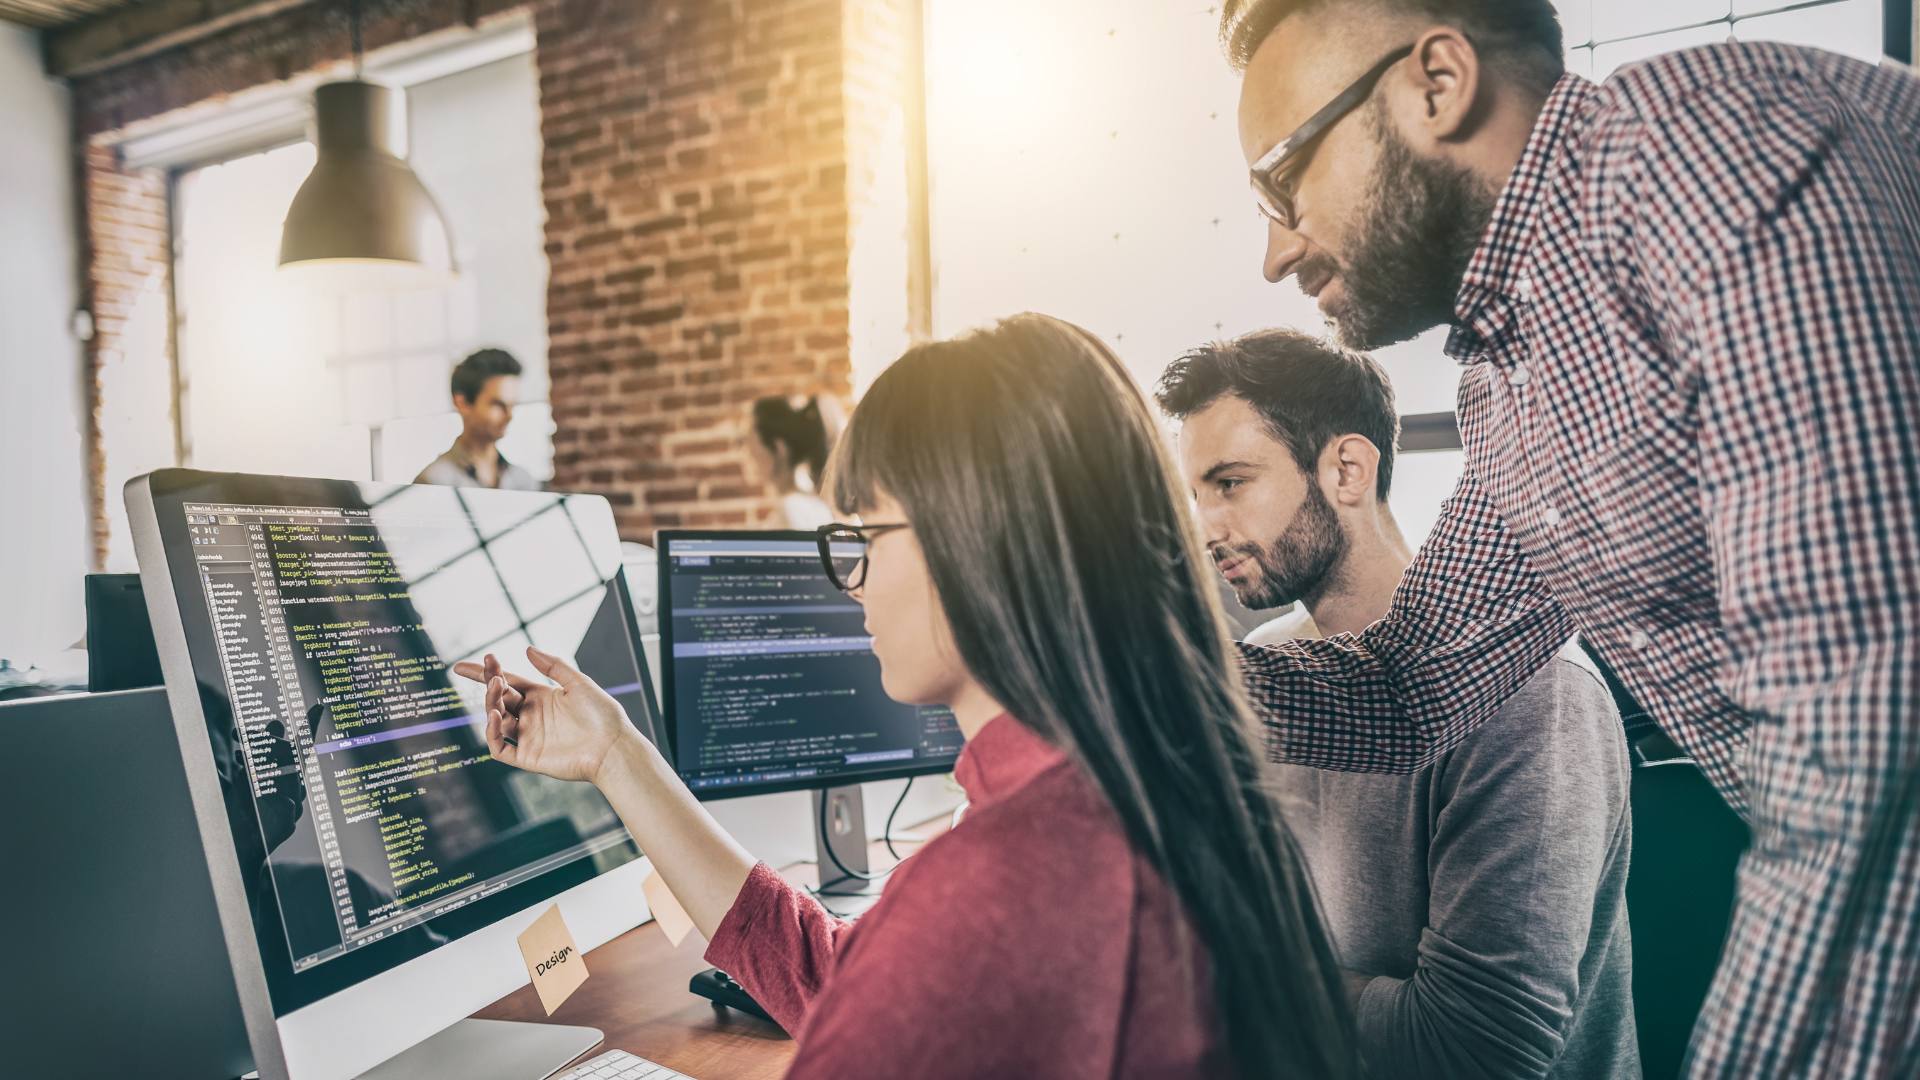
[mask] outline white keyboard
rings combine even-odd
[[[589,1060],[554,1075],[550,1080],[693,1080],[693,1078],[622,1050],[614,1049],[605,1052]]]

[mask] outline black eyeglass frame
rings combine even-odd
[[[1282,174],[1291,165],[1304,168],[1306,154],[1326,131],[1369,98],[1378,82],[1390,68],[1413,53],[1415,46],[1410,44],[1388,54],[1298,128],[1256,160],[1250,169],[1250,181],[1262,216],[1288,229],[1294,228],[1293,198]]]
[[[911,528],[907,523],[887,523],[864,525],[841,523],[830,523],[816,528],[816,540],[822,565],[830,582],[842,592],[851,593],[862,587],[867,566],[866,548],[870,548],[873,538],[894,531]],[[841,578],[835,566],[831,545],[835,543],[859,543],[864,546],[862,552],[847,580]]]

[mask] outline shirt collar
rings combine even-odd
[[[955,766],[955,778],[965,790],[972,808],[976,809],[1004,798],[1024,787],[1043,773],[1066,761],[1066,755],[1019,721],[1004,713],[985,725],[967,741]]]
[[[1537,232],[1541,206],[1556,162],[1589,113],[1599,87],[1583,77],[1569,72],[1560,78],[1548,96],[1508,180],[1496,202],[1487,229],[1470,260],[1455,301],[1455,327],[1448,341],[1447,352],[1466,363],[1480,358],[1487,345],[1497,340],[1510,322],[1515,305],[1530,299],[1525,267]]]
[[[476,462],[467,452],[461,439],[457,437],[445,456],[455,465],[471,477],[477,477]],[[510,463],[496,448],[495,457],[500,474],[504,475]]]

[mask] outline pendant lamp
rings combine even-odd
[[[279,267],[346,287],[428,287],[444,282],[455,270],[447,228],[437,204],[406,161],[407,141],[404,92],[360,79],[361,57],[359,2],[353,1],[349,13],[356,78],[316,88],[312,132],[317,152],[314,167],[294,197],[284,222],[279,257]]]

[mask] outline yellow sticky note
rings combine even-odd
[[[535,989],[547,1014],[551,1015],[589,977],[584,961],[563,919],[559,908],[555,904],[531,924],[517,939]]]
[[[641,886],[653,916],[667,937],[671,945],[677,948],[693,928],[693,922],[656,870],[651,870]]]

